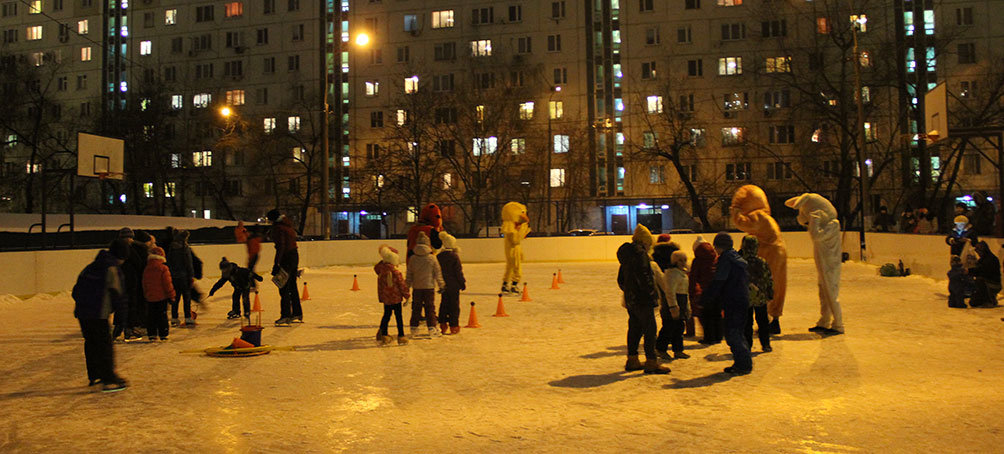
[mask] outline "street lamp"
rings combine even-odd
[[[232,111],[229,106],[225,106],[220,108],[219,112],[224,118],[228,118],[232,115]]]
[[[366,33],[360,33],[356,36],[355,43],[356,45],[360,47],[364,47],[368,45],[370,42],[370,38],[368,34]]]

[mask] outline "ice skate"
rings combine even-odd
[[[625,371],[632,372],[630,371],[644,370],[644,365],[640,361],[637,355],[629,355],[625,365]]]
[[[428,328],[428,334],[430,338],[435,338],[442,337],[442,334],[437,326],[433,325],[429,325]]]
[[[736,376],[746,375],[750,374],[753,370],[749,370],[739,369],[735,366],[731,366],[724,369],[724,372],[731,375]]]
[[[506,282],[503,282],[500,291],[500,293],[504,295],[508,295],[510,292],[510,290]]]
[[[108,382],[103,382],[102,388],[102,392],[115,392],[123,390],[127,388],[128,384],[125,380],[120,378],[117,378],[113,380]]]
[[[281,317],[275,321],[275,326],[278,326],[287,327],[291,325],[291,321],[290,318],[285,317]]]
[[[403,335],[398,335],[397,340],[398,345],[404,345],[408,344],[409,341],[407,337]]]
[[[410,329],[410,338],[414,339],[418,337],[419,335],[418,327],[416,326],[411,326]]]
[[[825,336],[831,336],[844,334],[844,332],[830,328],[825,328],[824,330],[819,333]]]
[[[764,353],[768,353],[773,351],[772,347],[768,345],[769,346],[764,346],[763,345],[762,350]]]
[[[670,368],[660,365],[658,359],[647,359],[644,365],[644,374],[666,374],[670,373]]]
[[[229,311],[227,315],[227,319],[230,320],[236,319],[240,318],[240,314],[236,312],[233,311]]]
[[[516,281],[512,281],[510,287],[510,291],[513,296],[520,296],[521,294],[519,283]]]
[[[168,337],[166,336],[162,337],[160,337],[160,342],[166,342],[168,341]]]
[[[177,318],[172,318],[170,322],[170,326],[172,327],[176,327],[180,326],[180,320]]]
[[[387,335],[381,335],[379,341],[382,346],[386,346],[389,345],[393,342],[393,338],[391,336]]]
[[[689,359],[691,356],[682,351],[678,352],[674,352],[674,359]]]
[[[828,328],[819,326],[815,326],[813,327],[808,329],[808,331],[813,332],[819,333],[823,333],[827,330],[830,328]]]
[[[301,316],[295,316],[291,318],[291,323],[295,323],[300,324],[304,323],[303,321],[303,317]]]

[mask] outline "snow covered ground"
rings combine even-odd
[[[38,296],[25,302],[0,297],[0,409],[0,452],[516,452],[623,452],[629,450],[679,452],[999,452],[1002,441],[1004,363],[1001,310],[948,310],[944,282],[921,277],[880,278],[871,265],[845,264],[841,297],[848,334],[824,339],[806,331],[818,317],[812,261],[791,260],[789,300],[773,353],[756,355],[753,374],[731,379],[720,371],[731,362],[725,344],[706,348],[688,339],[690,359],[673,361],[669,376],[623,373],[626,318],[615,282],[616,263],[533,263],[525,266],[533,302],[505,301],[510,318],[492,318],[502,264],[474,264],[466,267],[470,290],[463,295],[463,320],[467,321],[469,302],[476,300],[481,327],[450,338],[414,341],[409,346],[377,347],[373,339],[382,309],[375,300],[373,271],[363,267],[332,267],[307,271],[311,301],[304,303],[306,325],[264,330],[265,342],[298,349],[245,359],[211,358],[178,351],[225,345],[237,334],[237,323],[225,321],[230,293],[213,297],[196,330],[173,329],[170,342],[162,344],[116,344],[118,371],[132,383],[124,393],[104,394],[87,390],[81,341],[68,295]],[[277,297],[273,286],[262,294],[268,322],[277,318]],[[549,290],[551,276],[560,266],[567,282],[561,290]],[[362,292],[349,292],[353,272],[359,274]]]

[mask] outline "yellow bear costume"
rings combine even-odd
[[[529,220],[526,206],[517,202],[509,202],[503,206],[501,214],[502,222],[501,230],[504,237],[504,250],[506,261],[506,267],[502,287],[502,293],[518,292],[518,283],[522,279],[521,264],[522,260],[521,241],[530,233]],[[506,283],[511,283],[512,287],[508,288]]]
[[[756,237],[759,242],[758,255],[766,261],[771,272],[773,281],[774,299],[768,302],[768,315],[775,320],[782,315],[785,300],[787,276],[787,254],[785,242],[781,239],[779,225],[771,215],[769,203],[763,190],[755,185],[744,185],[737,190],[733,197],[730,210],[733,224],[742,231]]]

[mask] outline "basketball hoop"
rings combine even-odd
[[[96,172],[95,175],[99,180],[105,180],[111,178],[116,178],[120,179],[124,176],[124,172]]]

